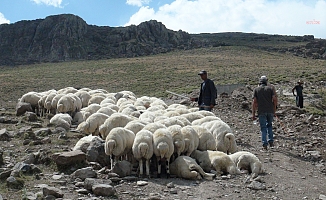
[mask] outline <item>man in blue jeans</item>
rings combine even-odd
[[[259,85],[258,87],[254,89],[253,93],[252,112],[252,116],[253,120],[257,120],[255,114],[258,107],[258,115],[260,127],[261,128],[262,140],[263,147],[266,151],[267,149],[268,143],[272,148],[273,146],[273,141],[274,143],[272,127],[273,117],[275,114],[277,101],[273,89],[269,86],[267,84],[267,78],[263,77],[259,79]],[[268,135],[268,139],[267,141],[267,137]]]

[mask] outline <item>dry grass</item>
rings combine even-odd
[[[87,87],[93,89],[100,88],[105,89],[110,92],[115,92],[123,90],[128,90],[132,91],[137,95],[142,95],[162,97],[167,96],[166,90],[175,91],[182,93],[189,93],[198,88],[201,81],[197,74],[198,71],[204,69],[208,71],[210,79],[214,79],[216,84],[229,84],[233,83],[256,84],[259,76],[263,75],[267,75],[272,83],[279,83],[296,82],[297,78],[306,81],[317,82],[322,80],[326,80],[326,61],[302,58],[287,54],[282,54],[271,52],[261,51],[247,47],[230,46],[182,51],[144,57],[90,61],[82,61],[58,63],[48,63],[33,65],[14,67],[2,67],[0,72],[1,84],[1,103],[11,101],[15,101],[23,94],[30,91],[45,91],[51,89],[60,89],[68,86],[72,86],[78,88]]]

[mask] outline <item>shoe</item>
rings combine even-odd
[[[267,144],[264,144],[263,147],[264,150],[267,150]]]
[[[274,146],[273,142],[269,142],[270,147],[274,147]]]

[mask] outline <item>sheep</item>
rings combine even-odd
[[[29,103],[31,106],[33,110],[33,112],[37,114],[38,116],[39,112],[38,101],[40,100],[42,96],[39,93],[35,92],[29,92],[25,94],[18,100],[21,102]]]
[[[79,125],[81,123],[85,121],[83,116],[83,112],[85,111],[79,111],[81,112],[76,112],[73,118],[73,121],[71,121],[75,124]]]
[[[134,120],[138,118],[136,118],[119,113],[114,113],[106,119],[104,123],[99,127],[99,131],[101,136],[103,139],[106,138],[106,137],[112,129],[118,127],[122,127],[126,126],[129,122]]]
[[[139,117],[139,120],[144,121],[149,123],[153,123],[156,117],[154,112],[147,111],[143,112]]]
[[[99,128],[105,121],[109,116],[105,114],[101,113],[95,113],[91,115],[85,120],[85,121],[79,124],[76,130],[87,134],[91,134],[97,136],[99,135]]]
[[[75,93],[79,91],[75,88],[73,87],[65,87],[67,88],[63,88],[59,90],[58,89],[58,94],[64,94]]]
[[[136,117],[138,118],[141,114],[136,108],[134,105],[130,105],[126,107],[121,110],[121,111],[119,110],[120,113],[131,116]]]
[[[182,121],[181,122],[185,125],[183,126],[191,125],[190,121],[186,118],[180,115],[181,116],[174,116],[170,118],[175,119]]]
[[[116,104],[116,100],[114,96],[110,97],[107,97],[101,101],[100,105],[102,105],[106,103]]]
[[[183,154],[187,156],[190,156],[192,152],[198,148],[199,142],[199,137],[195,130],[192,126],[186,126],[181,128],[181,134],[183,134],[185,143],[185,146]]]
[[[145,124],[140,121],[136,120],[134,121],[132,121],[126,124],[124,128],[125,128],[132,131],[136,136],[140,130],[141,131],[145,126]]]
[[[129,154],[132,150],[133,142],[134,144],[135,135],[133,132],[127,129],[120,127],[116,127],[111,130],[107,136],[105,140],[105,154],[111,157],[111,168],[112,170],[114,164],[118,159],[121,156]]]
[[[215,120],[222,120],[218,117],[214,116],[205,116],[205,117],[198,119],[195,120],[190,124],[195,125],[202,125],[204,123],[209,122]]]
[[[144,128],[142,129],[144,130],[148,130],[152,132],[153,133],[158,129],[163,128],[167,128],[166,126],[160,123],[156,122],[152,123],[150,123],[146,124]]]
[[[175,116],[179,116],[181,115],[177,112],[173,110],[171,111],[166,111],[168,112],[164,113],[164,116],[171,117]]]
[[[140,130],[135,137],[132,148],[132,152],[134,157],[139,163],[139,176],[141,177],[143,174],[143,160],[145,160],[146,172],[147,177],[151,176],[150,175],[149,172],[150,168],[150,164],[149,162],[154,153],[153,146],[153,136],[151,132],[147,130]]]
[[[115,113],[116,113],[116,111],[108,107],[102,107],[95,112],[97,113],[102,113],[107,115],[110,116]],[[95,105],[97,104],[93,104],[91,105]]]
[[[183,127],[184,126],[185,126],[183,122],[180,120],[176,118],[170,117],[172,118],[169,118],[158,121],[157,122],[162,124],[166,126],[167,127],[174,125],[179,125]]]
[[[52,105],[53,98],[58,94],[56,92],[52,92],[54,93],[51,93],[48,95],[47,96],[44,103],[44,107],[48,112],[49,113],[53,113],[54,115],[56,108],[56,104],[54,108]]]
[[[183,114],[180,116],[187,118],[185,119],[189,120],[189,121],[191,124],[194,120],[204,118],[204,115],[201,114],[196,112],[190,112],[192,113]]]
[[[61,94],[57,93],[53,98],[51,102],[51,108],[53,111],[53,113],[57,113],[57,104],[59,100],[63,95],[64,97],[64,94]]]
[[[74,104],[74,100],[71,96],[67,95],[62,96],[58,101],[57,106],[57,112],[62,113],[67,113],[71,115],[74,110],[75,105]]]
[[[92,104],[82,109],[84,111],[83,116],[85,121],[91,114],[92,114],[97,112],[101,107],[99,104]]]
[[[71,125],[73,120],[72,121],[72,117],[69,114],[65,113],[59,113],[55,115],[50,119],[50,123],[52,124],[56,124],[54,125],[65,128],[67,130],[69,129]]]
[[[181,128],[183,128],[179,125],[173,125],[167,128],[170,132],[172,135],[173,142],[174,146],[174,153],[173,160],[177,157],[181,155],[182,152],[184,152],[185,145],[184,136],[181,132]]]
[[[171,134],[169,130],[165,128],[161,128],[156,130],[153,134],[153,144],[154,150],[153,150],[157,160],[158,172],[158,177],[160,177],[161,173],[161,164],[165,159],[165,163],[167,176],[168,179],[170,175],[169,166],[170,159],[174,151],[173,139]]]
[[[82,102],[78,96],[74,94],[70,93],[67,95],[73,99],[73,105],[74,103],[73,109],[73,113],[72,115],[76,114],[75,113],[80,111],[82,107]]]
[[[87,91],[83,90],[80,90],[74,94],[79,97],[82,103],[82,106],[83,108],[88,106],[88,103],[91,97],[91,96]]]
[[[203,151],[195,150],[191,155],[191,157],[195,159],[200,166],[202,167],[205,172],[210,172],[211,170],[215,170],[216,175],[221,175],[225,173],[234,174],[240,174],[240,170],[237,168],[235,164],[228,155],[223,152],[219,151],[209,151],[211,150]]]
[[[231,159],[236,165],[239,170],[247,170],[252,174],[252,178],[259,176],[257,175],[263,173],[262,164],[258,157],[251,153],[246,151],[240,151],[229,155],[228,155]]]
[[[100,95],[94,95],[96,96],[91,96],[91,97],[88,102],[88,106],[92,104],[99,104],[107,97]]]
[[[200,180],[203,178],[202,177],[207,180],[213,180],[214,174],[205,173],[203,169],[197,164],[195,160],[190,157],[186,156],[179,156],[177,159],[170,164],[170,171],[172,175],[176,175],[177,177],[186,179],[195,180]]]
[[[203,127],[207,128],[213,135],[215,139],[216,145],[216,146],[215,150],[222,151],[227,154],[236,152],[237,151],[237,147],[234,134],[233,134],[231,129],[226,123],[221,120],[215,120],[209,122],[203,123]]]
[[[47,98],[47,95],[43,95],[38,102],[38,106],[40,113],[40,115],[41,117],[45,115],[46,110],[44,106],[46,98]]]
[[[116,111],[117,113],[119,109],[120,108],[116,105],[111,103],[104,103],[99,105],[102,107],[104,107],[111,108],[111,109]]]
[[[216,115],[212,112],[204,110],[200,110],[196,112],[205,116],[214,116]]]
[[[160,106],[164,107],[164,109],[168,108],[168,107],[164,101],[160,99],[156,98],[155,101],[154,99],[150,105],[151,106]]]
[[[199,144],[197,148],[197,149],[202,151],[209,150],[216,150],[216,142],[214,138],[214,137],[210,131],[205,128],[201,126],[197,125],[193,125],[192,127],[196,132],[199,138]]]

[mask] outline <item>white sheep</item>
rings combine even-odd
[[[114,164],[118,159],[121,156],[129,154],[132,150],[133,142],[134,144],[135,135],[133,132],[127,129],[120,127],[116,127],[111,130],[107,136],[105,140],[105,151],[106,155],[109,155],[111,159],[111,168],[112,170]]]
[[[145,160],[146,171],[146,175],[149,177],[150,164],[149,162],[154,153],[153,150],[153,136],[151,132],[147,130],[140,130],[135,137],[132,148],[132,152],[134,157],[139,163],[139,176],[142,176],[143,174],[143,160]]]
[[[168,108],[167,104],[162,100],[157,98],[153,98],[151,105],[150,103],[151,108],[153,106],[160,106],[164,107],[164,109]]]
[[[102,107],[95,112],[97,113],[102,113],[107,115],[110,116],[115,113],[117,112],[113,109],[109,107]],[[95,105],[97,104],[93,104],[91,105]]]
[[[192,113],[183,114],[180,116],[185,117],[191,124],[194,120],[204,118],[204,115],[201,114],[196,112],[190,112]]]
[[[55,125],[58,126],[65,128],[67,130],[69,129],[72,123],[72,118],[69,114],[65,113],[59,113],[55,115],[50,119],[50,123]]]
[[[203,178],[202,177],[207,180],[213,180],[214,174],[205,173],[203,169],[197,164],[195,160],[190,157],[186,156],[180,156],[170,164],[170,171],[172,175],[176,175],[177,177],[186,179],[195,180],[200,180]]]
[[[67,94],[63,96],[58,100],[57,107],[57,112],[62,113],[67,113],[71,115],[71,117],[75,107],[74,100],[70,95]]]
[[[126,124],[124,128],[125,128],[132,131],[136,136],[140,130],[141,131],[145,126],[145,124],[138,120],[133,120],[135,121],[130,121],[130,122]]]
[[[99,131],[101,136],[103,139],[106,138],[106,137],[112,129],[118,127],[122,127],[126,126],[129,122],[138,119],[136,118],[119,113],[114,113],[106,119],[104,123],[99,127]]]
[[[58,94],[64,94],[75,93],[79,91],[75,88],[73,87],[65,87],[67,88],[63,88],[59,90],[58,89]]]
[[[76,112],[74,116],[73,117],[73,122],[72,120],[73,123],[78,125],[83,122],[85,121],[83,116],[83,112],[85,111],[79,111],[81,112]]]
[[[216,115],[212,112],[204,110],[200,110],[196,112],[205,116],[214,116]]]
[[[155,113],[150,111],[146,111],[144,112],[139,116],[139,120],[144,121],[149,123],[153,123],[156,117]]]
[[[185,143],[185,146],[183,154],[187,156],[190,156],[192,152],[198,148],[199,142],[199,137],[197,133],[193,127],[191,126],[186,126],[181,128],[181,134],[183,134]]]
[[[33,110],[33,112],[37,114],[38,116],[39,112],[38,101],[40,100],[42,96],[39,93],[35,92],[29,92],[25,94],[19,99],[20,102],[29,103],[31,106]]]
[[[52,106],[52,102],[53,98],[58,94],[56,92],[52,92],[54,93],[51,93],[47,95],[44,103],[44,107],[47,111],[49,113],[55,113],[56,109],[56,105],[55,107]]]
[[[57,113],[57,104],[59,100],[63,95],[64,97],[64,94],[60,93],[62,94],[57,93],[53,98],[51,102],[51,108],[53,112],[53,113]]]
[[[203,151],[195,150],[191,155],[191,157],[195,159],[198,164],[202,167],[205,172],[211,172],[211,170],[215,170],[216,175],[221,175],[226,173],[233,174],[239,174],[241,173],[239,169],[237,168],[235,164],[228,155],[223,152],[219,151],[209,151],[211,150]]]
[[[79,97],[82,103],[82,106],[83,108],[88,106],[88,103],[91,97],[91,96],[87,91],[83,90],[80,90],[74,94]]]
[[[88,102],[88,106],[92,104],[100,104],[106,97],[105,95],[101,95],[97,94],[98,95],[91,96],[91,97]]]
[[[222,151],[227,154],[236,152],[237,151],[237,147],[234,134],[233,134],[231,129],[226,123],[221,120],[214,120],[209,122],[203,123],[203,125],[202,126],[208,129],[213,135],[215,139],[216,145],[216,149],[214,150]]]
[[[163,128],[167,128],[166,126],[160,123],[156,122],[152,123],[150,123],[146,124],[144,128],[142,129],[144,130],[148,130],[153,133],[158,129]]]
[[[182,152],[184,152],[185,146],[184,136],[181,132],[181,128],[183,128],[179,125],[173,125],[167,128],[170,132],[172,136],[174,147],[174,153],[173,160],[177,157],[181,155]]]
[[[160,123],[166,126],[167,127],[174,125],[179,125],[183,127],[184,126],[185,126],[183,122],[180,120],[176,118],[172,117],[170,117],[172,118],[164,119],[156,122],[159,123]]]
[[[174,116],[170,118],[175,119],[182,121],[181,122],[185,125],[183,126],[191,125],[190,121],[186,118],[185,117],[180,115],[181,116]]]
[[[44,108],[45,101],[47,97],[47,95],[42,95],[44,96],[41,96],[40,100],[38,102],[38,106],[40,114],[41,117],[45,115],[46,111],[45,106]]]
[[[85,121],[91,114],[98,112],[97,111],[102,107],[98,104],[94,104],[96,103],[92,104],[84,108],[82,108],[82,111],[84,111],[83,113],[83,117]]]
[[[116,105],[111,103],[104,103],[99,106],[104,107],[111,108],[111,109],[116,111],[117,113],[119,109],[120,108]]]
[[[204,123],[216,120],[222,120],[218,117],[214,116],[205,116],[205,117],[198,119],[195,120],[190,124],[195,125],[202,125]]]
[[[164,116],[171,117],[176,116],[180,116],[180,114],[174,110],[170,110],[172,111],[166,111],[168,112],[164,113]]]
[[[102,105],[107,103],[116,104],[116,100],[114,96],[110,96],[108,97],[107,97],[101,101],[100,105]]]
[[[231,159],[236,165],[239,170],[247,170],[252,174],[252,178],[254,178],[256,177],[263,172],[262,164],[258,157],[252,153],[245,151],[241,151],[228,155]]]
[[[196,132],[199,138],[199,144],[197,148],[197,149],[201,151],[210,150],[216,150],[216,142],[214,137],[212,133],[204,127],[197,125],[193,125],[192,127]]]
[[[99,128],[105,121],[109,116],[105,114],[101,113],[95,113],[91,115],[85,120],[85,121],[79,124],[76,130],[87,134],[91,134],[97,136],[99,135]]]
[[[157,161],[158,171],[158,177],[160,177],[161,173],[161,165],[162,161],[165,161],[166,172],[168,177],[170,176],[169,165],[170,159],[174,151],[173,139],[171,134],[169,130],[165,128],[161,128],[156,130],[153,134],[153,141],[154,153],[156,157]]]

